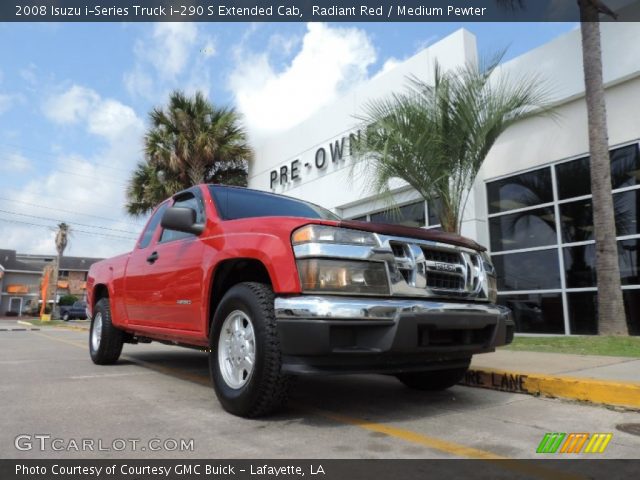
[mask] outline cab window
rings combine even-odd
[[[156,210],[144,231],[139,242],[138,247],[139,249],[145,248],[149,245],[157,228],[160,223],[162,216],[168,205],[165,201],[157,210]]]

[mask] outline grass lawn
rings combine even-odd
[[[500,347],[508,350],[565,353],[574,354],[637,357],[640,358],[640,337],[578,336],[566,336],[564,337],[516,337],[511,345]]]

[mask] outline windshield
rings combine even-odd
[[[328,210],[313,204],[289,197],[270,193],[236,187],[230,187],[210,184],[209,188],[221,218],[227,220],[245,218],[271,216],[285,216],[332,220],[341,220],[338,216]]]

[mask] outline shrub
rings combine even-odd
[[[63,295],[59,300],[58,305],[65,306],[70,306],[74,304],[78,299],[76,296],[72,295]]]

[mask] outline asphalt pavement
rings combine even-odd
[[[408,390],[393,377],[368,375],[301,378],[295,384],[288,409],[276,415],[258,420],[241,419],[228,414],[219,406],[209,382],[206,353],[158,344],[126,345],[120,362],[113,366],[96,366],[89,360],[87,331],[44,327],[39,330],[0,330],[0,458],[323,458],[541,458],[535,451],[547,432],[610,432],[613,436],[604,453],[582,455],[599,458],[638,458],[640,437],[617,430],[616,425],[640,423],[640,413],[507,392],[457,386],[443,392],[429,393]],[[85,440],[93,443],[94,449],[76,448]],[[182,442],[186,449],[173,448]]]

